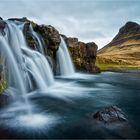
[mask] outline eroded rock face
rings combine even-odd
[[[36,44],[35,39],[34,41],[30,28],[30,24],[32,24],[28,21],[27,20],[24,24],[24,27],[23,32],[27,41],[28,45],[31,49],[35,50],[36,46]]]
[[[34,30],[39,33],[40,33],[44,40],[47,47],[54,52],[56,52],[58,49],[59,45],[61,41],[60,39],[60,35],[58,31],[52,26],[51,25],[47,26],[43,25],[39,26],[40,25],[36,25],[34,28]]]
[[[6,23],[4,21],[0,19],[0,29],[4,29],[6,25]]]
[[[98,120],[99,121],[107,123],[122,122],[126,122],[127,121],[126,116],[122,110],[116,106],[108,106],[110,107],[106,107],[101,110],[97,112],[93,115],[94,119]]]
[[[55,69],[56,65],[56,53],[58,49],[59,45],[61,41],[60,39],[60,35],[58,31],[53,27],[49,25],[50,26],[43,25],[39,25],[35,23],[30,21],[26,21],[24,27],[24,34],[25,34],[28,45],[33,49],[37,48],[36,47],[36,42],[33,37],[30,29],[30,25],[32,25],[34,31],[38,33],[42,38],[44,40],[43,44],[44,42],[44,51],[46,55],[46,57],[50,63],[53,70],[55,73],[56,67]]]
[[[49,25],[48,26],[44,25],[39,25],[31,21],[26,18],[16,19],[18,18],[13,18],[8,20],[17,20],[21,22],[24,22],[24,34],[26,38],[29,47],[30,47],[33,49],[37,48],[36,47],[36,42],[33,37],[30,29],[30,25],[32,25],[34,31],[38,33],[42,38],[44,41],[44,51],[46,55],[46,59],[47,57],[53,69],[54,73],[56,73],[57,68],[56,53],[59,47],[61,40],[59,31],[54,28],[53,26]],[[95,73],[100,72],[99,67],[98,69],[95,65],[97,49],[97,45],[93,42],[89,43],[80,42],[77,38],[67,38],[67,37],[63,35],[64,38],[67,44],[71,54],[73,60],[76,68],[79,71],[91,73]]]
[[[6,26],[6,22],[2,20],[4,19],[0,18],[0,32],[4,35],[5,35],[4,30],[4,29]]]
[[[73,61],[77,70],[80,71],[90,73],[96,73],[100,72],[99,68],[95,66],[95,65],[97,50],[98,47],[97,46],[94,42],[86,43],[78,41],[78,39],[76,38],[67,38],[66,36],[62,36],[64,37],[69,49],[72,56]]]

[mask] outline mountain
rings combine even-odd
[[[134,22],[127,22],[119,31],[117,35],[115,36],[111,42],[104,47],[98,51],[97,60],[97,64],[102,70],[117,69],[139,69],[140,67],[140,25]]]

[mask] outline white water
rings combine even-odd
[[[23,34],[23,24],[20,24],[18,25],[12,22],[8,22],[9,32],[8,40],[10,37],[10,41],[9,43],[10,47],[12,47],[13,52],[17,59],[15,59],[19,62],[18,66],[19,64],[21,67],[21,71],[24,79],[23,86],[26,87],[27,91],[30,91],[35,88],[33,88],[32,81],[33,80],[37,88],[41,90],[47,90],[47,87],[53,85],[54,83],[54,79],[53,74],[51,70],[50,66],[46,58],[40,53],[29,48],[28,47]],[[40,41],[38,44],[39,44],[42,42]],[[39,38],[38,39],[39,41]],[[32,76],[32,79],[31,78]]]
[[[36,50],[40,52],[41,54],[45,55],[44,51],[43,42],[42,44],[43,39],[42,41],[41,36],[39,36],[39,34],[33,30],[32,25],[30,25],[30,29],[34,39],[36,42],[37,46]]]
[[[6,40],[3,36],[0,36],[0,47],[1,45],[0,51],[3,52],[6,57],[6,59],[5,57],[6,61],[7,65],[6,65],[8,73],[9,78],[8,80],[8,84],[9,88],[10,86],[15,88],[17,90],[15,91],[19,93],[17,95],[15,92],[15,96],[18,97],[19,97],[19,94],[21,94],[23,98],[24,102],[27,106],[27,109],[26,109],[29,114],[31,113],[31,110],[28,100],[25,95],[27,91],[26,92],[26,87],[24,85],[24,81],[23,76],[21,72],[20,67],[19,67],[13,54],[10,47],[9,46]],[[12,92],[14,91],[10,91],[13,96]]]
[[[22,48],[24,54],[24,58],[26,62],[26,68],[30,73],[34,79],[34,80],[36,83],[38,88],[42,90],[47,90],[47,87],[53,85],[54,83],[54,79],[52,71],[49,64],[47,60],[43,55],[36,51],[28,49],[29,48]]]
[[[62,76],[69,76],[74,74],[75,72],[74,68],[70,55],[66,44],[62,36],[61,38],[61,42],[59,48],[57,52],[57,59],[60,66],[60,72]]]
[[[19,101],[18,106],[22,107],[25,103],[26,107],[26,111],[30,114],[32,114],[32,109],[26,94],[37,89],[41,90],[42,91],[47,91],[48,87],[54,85],[54,79],[52,71],[48,62],[46,58],[40,53],[29,48],[28,47],[23,34],[23,30],[24,24],[19,22],[10,21],[6,21],[7,25],[8,26],[4,29],[5,33],[4,37],[1,33],[0,36],[0,51],[2,55],[3,55],[5,59],[2,64],[5,69],[8,82],[8,90],[6,90],[12,94],[15,98],[20,97],[18,98],[23,99],[24,102],[20,103]],[[41,45],[41,41],[37,43]],[[39,41],[39,37],[38,40],[36,41]]]

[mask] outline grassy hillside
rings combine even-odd
[[[140,34],[137,32],[140,32],[139,28],[140,29],[139,25],[138,25],[131,23],[134,27],[135,28],[128,28],[128,23],[123,27],[121,28],[119,32],[113,40],[107,45],[100,50],[98,52],[96,64],[98,66],[104,71],[105,70],[135,70],[140,69]],[[134,30],[137,26],[138,29],[136,31]],[[124,31],[122,34],[122,30],[125,30],[125,34]]]

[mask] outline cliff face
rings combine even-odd
[[[128,22],[121,28],[120,29],[118,33],[111,42],[104,47],[100,50],[98,52],[98,57],[97,59],[99,64],[115,64],[116,66],[123,65],[123,67],[137,68],[140,67],[140,25],[134,22]]]
[[[23,18],[12,18],[7,20],[10,20],[24,22],[24,27],[23,31],[29,47],[31,47],[31,49],[36,49],[37,47],[36,40],[33,38],[32,31],[33,30],[34,31],[40,35],[43,41],[44,47],[45,45],[44,50],[45,54],[55,74],[56,72],[57,74],[57,65],[56,54],[59,47],[61,41],[60,36],[61,36],[58,30],[53,27],[54,26],[48,25],[49,26],[43,25],[39,25],[29,20],[25,17]],[[90,73],[95,73],[99,72],[99,67],[98,69],[95,65],[97,50],[97,46],[94,42],[88,43],[81,42],[76,38],[69,38],[63,35],[71,55],[77,71],[85,72]],[[5,27],[5,23],[1,18],[0,20],[0,28],[2,31]],[[32,27],[32,29],[31,30],[31,25]]]
[[[86,43],[79,41],[78,42],[78,38],[74,38],[63,36],[64,37],[68,47],[73,60],[75,66],[77,71],[80,71],[90,73],[96,73],[100,72],[99,68],[95,66],[95,65],[97,50],[98,47],[97,46],[94,42]]]
[[[50,25],[49,26],[43,25],[37,25],[37,24],[26,19],[25,22],[26,22],[24,28],[24,33],[28,42],[28,45],[33,49],[35,49],[36,45],[36,44],[33,38],[32,37],[30,29],[30,24],[32,24],[33,30],[39,34],[40,34],[44,41],[45,46],[47,46],[43,49],[45,49],[45,53],[48,58],[53,69],[54,73],[57,73],[57,66],[56,53],[59,48],[59,45],[61,41],[60,38],[60,33],[55,28]],[[97,51],[97,46],[94,42],[88,43],[87,44],[83,42],[78,41],[78,39],[76,38],[67,38],[66,36],[62,35],[63,36],[65,40],[71,55],[77,71],[85,72],[90,73],[96,73],[100,72],[99,68],[95,66],[96,57]]]

